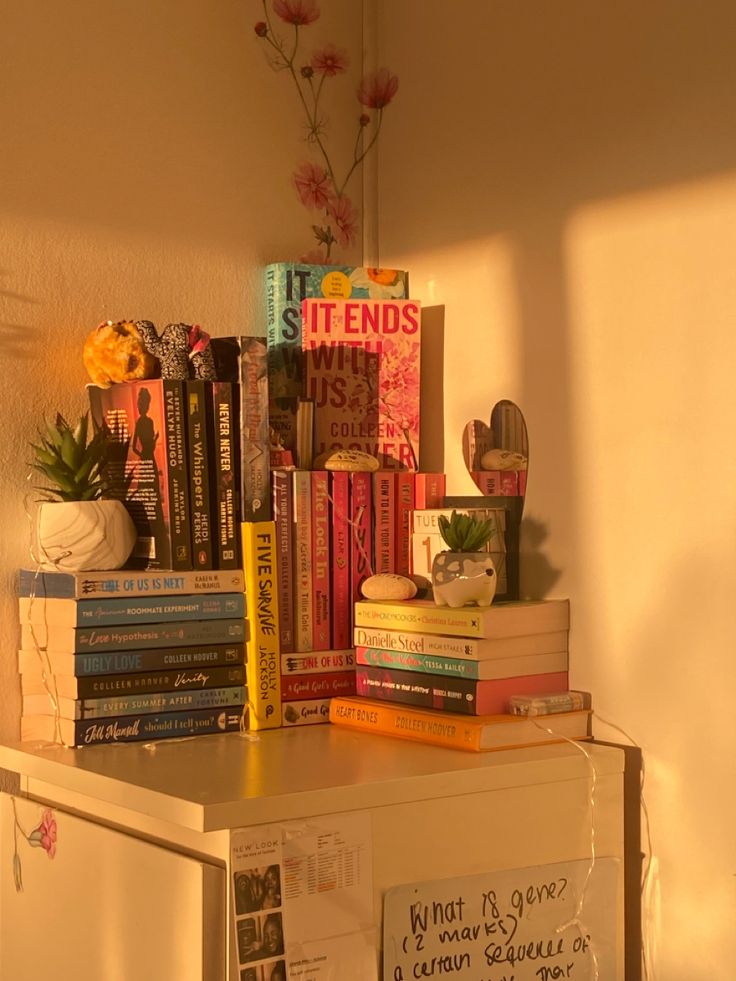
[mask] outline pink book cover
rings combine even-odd
[[[272,508],[276,531],[277,557],[278,603],[280,635],[280,649],[282,653],[294,652],[294,620],[292,550],[292,531],[293,519],[292,496],[292,481],[291,472],[284,470],[272,470]]]
[[[409,574],[410,558],[410,515],[415,506],[415,473],[403,471],[396,474],[396,565],[395,572],[405,576]]]
[[[293,483],[293,518],[292,541],[293,545],[294,611],[294,649],[300,653],[313,650],[312,609],[312,557],[311,472],[303,470],[296,470],[291,472]]]
[[[518,496],[518,472],[511,470],[499,472],[500,485],[501,489],[501,495],[506,496]]]
[[[333,449],[355,449],[378,458],[380,470],[416,470],[419,457],[419,413],[421,308],[418,302],[404,299],[390,300],[312,298],[302,302],[302,344],[305,357],[304,372],[305,396],[315,404],[315,456]]]
[[[364,472],[352,472],[350,476],[351,571],[351,598],[352,602],[362,599],[360,588],[363,581],[372,574],[371,557],[372,551],[371,505],[372,487],[371,474]]]
[[[422,509],[442,507],[444,502],[446,480],[444,473],[416,473],[415,478],[415,509]]]
[[[346,649],[351,646],[352,601],[350,587],[351,555],[349,513],[350,502],[348,473],[335,471],[329,474],[330,513],[332,538],[331,568],[332,647],[337,650]]]
[[[313,630],[312,649],[317,651],[330,649],[331,618],[330,599],[330,528],[328,484],[328,472],[323,470],[311,471],[312,556],[312,626]]]
[[[373,474],[373,509],[374,573],[392,573],[396,571],[396,477],[399,475],[389,471],[379,471]]]
[[[485,496],[499,496],[503,493],[501,489],[501,471],[472,471],[471,476],[481,492]]]
[[[282,701],[288,701],[306,699],[332,697],[340,695],[354,695],[356,688],[356,680],[355,670],[349,670],[336,672],[316,674],[312,673],[289,675],[282,678]]]

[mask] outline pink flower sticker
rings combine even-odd
[[[344,249],[356,239],[358,226],[358,213],[348,197],[343,196],[330,203],[328,210],[330,215],[334,221],[337,229],[336,239]]]
[[[334,191],[330,177],[324,168],[310,162],[305,162],[299,166],[293,177],[297,192],[302,203],[308,208],[322,210],[327,208],[334,195]]]
[[[273,7],[275,13],[283,20],[287,23],[297,26],[302,26],[310,24],[317,20],[320,16],[320,12],[316,4],[315,0],[274,0]]]
[[[399,83],[398,77],[384,67],[374,73],[365,77],[362,81],[357,91],[357,96],[360,103],[370,108],[382,109],[390,103],[397,92]]]
[[[311,60],[311,66],[316,73],[331,77],[345,72],[349,64],[349,60],[346,52],[332,44],[328,44],[320,51],[315,53]]]

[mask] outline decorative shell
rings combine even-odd
[[[323,469],[335,471],[366,472],[376,472],[379,468],[379,461],[374,457],[361,451],[346,449],[335,449],[322,454],[314,461],[314,469]]]
[[[83,350],[83,362],[93,383],[101,387],[108,388],[113,383],[154,377],[158,367],[157,359],[146,350],[140,333],[134,323],[128,321],[116,322],[107,321],[100,324],[86,339]]]
[[[523,454],[509,450],[497,449],[490,449],[481,457],[481,468],[486,471],[491,470],[505,471],[510,470],[518,471],[527,469],[527,459]]]
[[[380,573],[369,577],[362,582],[360,589],[364,598],[372,600],[392,600],[399,601],[413,598],[417,592],[417,585],[411,580],[398,574],[390,573]]]

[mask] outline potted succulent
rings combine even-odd
[[[121,567],[129,557],[136,539],[136,529],[122,501],[112,498],[108,474],[111,453],[118,447],[106,426],[89,433],[89,414],[84,414],[74,428],[58,413],[54,423],[45,422],[39,433],[39,442],[31,445],[35,457],[30,466],[46,478],[48,486],[36,488],[42,493],[37,522],[37,540],[40,562],[44,568],[69,572],[116,569]]]
[[[483,606],[490,605],[495,595],[497,584],[496,570],[490,554],[484,550],[496,531],[496,523],[491,519],[480,519],[473,515],[453,511],[449,519],[444,514],[438,517],[439,532],[448,548],[435,556],[432,565],[432,582],[434,601],[438,605],[456,608],[472,604]]]

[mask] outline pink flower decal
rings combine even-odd
[[[28,836],[28,840],[31,845],[37,847],[42,847],[46,852],[49,858],[53,859],[56,853],[57,825],[52,811],[48,809],[43,812],[41,822],[37,828]]]
[[[332,77],[345,72],[349,64],[349,62],[346,52],[332,44],[328,44],[320,51],[315,53],[311,60],[311,65],[315,72],[322,75]]]
[[[294,182],[302,204],[309,208],[321,210],[327,208],[334,196],[334,191],[330,177],[324,168],[310,162],[304,162],[294,174]]]
[[[334,220],[337,231],[336,239],[344,249],[356,239],[358,224],[358,213],[349,198],[343,196],[330,203],[328,210],[330,217]]]
[[[381,109],[388,105],[396,94],[398,90],[399,81],[397,76],[391,74],[388,69],[382,68],[363,79],[357,91],[358,101],[367,107]]]
[[[273,7],[275,13],[287,23],[297,26],[303,26],[311,24],[319,18],[320,12],[314,0],[274,0]]]

